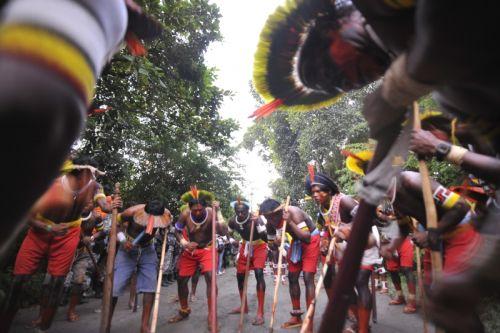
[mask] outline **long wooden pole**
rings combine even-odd
[[[428,333],[428,323],[426,310],[424,286],[423,287],[422,274],[421,263],[420,248],[417,246],[415,246],[416,259],[417,267],[417,282],[419,290],[420,301],[422,305],[423,313],[423,331],[424,333]],[[418,229],[418,222],[414,219],[412,219],[414,230],[417,231]]]
[[[211,333],[217,333],[217,293],[216,289],[217,263],[216,225],[216,214],[215,205],[212,205],[212,268],[211,291],[211,304],[210,302],[211,310]]]
[[[425,207],[426,214],[427,228],[437,229],[437,213],[432,194],[431,180],[425,160],[419,158],[419,170],[421,175],[422,187],[422,191]],[[431,250],[431,261],[433,282],[436,282],[440,278],[442,271],[442,259],[440,251]],[[414,130],[421,130],[421,125],[418,102],[414,101],[413,106]],[[441,332],[443,331],[436,326],[436,332]]]
[[[106,277],[105,275],[102,305],[101,318],[100,333],[109,333],[111,324],[111,308],[113,285],[114,262],[115,258],[116,251],[117,231],[117,221],[118,209],[113,207],[112,214],[112,220],[111,227],[108,244],[108,255],[106,265]],[[120,184],[116,182],[115,187],[114,195],[119,195],[120,191]]]
[[[327,272],[330,261],[334,251],[335,245],[336,237],[332,237],[329,244],[327,255],[325,259],[325,262],[322,267],[321,274],[316,285],[315,292],[315,296],[308,308],[305,318],[301,327],[300,333],[305,333],[308,331],[308,327],[310,322],[313,318],[315,309],[315,305],[316,301],[319,296],[323,283],[325,277]]]
[[[277,281],[275,287],[271,315],[270,323],[269,328],[269,332],[272,333],[274,329],[273,327],[278,298],[278,293],[280,284],[281,276],[282,254],[284,251],[284,247],[286,236],[286,227],[287,223],[286,219],[283,223],[281,238],[281,242],[278,253],[279,253],[278,264]],[[284,211],[288,211],[290,200],[290,196],[288,196],[285,204]]]
[[[375,218],[376,205],[370,203],[362,199],[360,201],[358,211],[352,222],[353,226],[349,240],[343,256],[342,264],[334,280],[332,297],[328,302],[322,318],[319,333],[339,333],[343,331],[350,296],[354,286],[359,269],[361,261],[372,225],[371,221]],[[401,125],[398,123],[392,123],[384,132],[384,136],[380,138],[377,144],[373,158],[369,164],[368,171],[373,170],[383,159],[387,154],[400,133]]]
[[[240,333],[243,332],[243,324],[245,313],[245,306],[247,298],[248,281],[250,264],[251,258],[252,246],[254,231],[255,219],[252,219],[251,226],[249,242],[248,241],[247,259],[245,268],[245,272],[243,288],[241,303],[240,313],[239,330]]]
[[[164,264],[165,255],[167,240],[167,231],[165,228],[165,232],[163,240],[161,256],[159,269],[158,276],[158,280],[156,290],[154,303],[153,310],[151,325],[151,329],[150,331],[151,333],[155,333],[156,331],[157,322],[159,309],[159,305],[161,289],[162,280]]]

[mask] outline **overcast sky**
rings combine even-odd
[[[206,64],[218,68],[217,86],[232,91],[234,95],[232,98],[226,98],[220,111],[224,118],[233,118],[240,124],[241,130],[235,134],[235,139],[239,144],[245,131],[253,122],[248,117],[255,109],[255,101],[249,91],[249,82],[252,78],[253,58],[260,32],[267,18],[284,0],[211,0],[218,5],[222,15],[220,28],[223,36],[223,42],[212,44],[206,55]],[[250,200],[254,206],[266,197],[272,196],[268,184],[278,176],[272,165],[264,162],[256,153],[243,150],[238,154],[237,159],[243,166],[243,170],[240,170],[245,179],[243,189],[245,197]]]

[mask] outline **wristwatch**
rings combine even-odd
[[[438,160],[441,161],[445,159],[445,158],[449,153],[451,149],[452,145],[446,142],[440,142],[436,147],[436,151],[435,155]]]

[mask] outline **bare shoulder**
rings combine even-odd
[[[123,212],[121,214],[123,218],[126,218],[133,217],[135,213],[139,211],[145,207],[145,204],[142,204],[138,205],[132,206],[128,208]]]
[[[308,214],[298,207],[294,206],[290,206],[289,209],[290,216],[292,221],[296,224],[298,224],[305,220],[308,216]]]
[[[351,210],[353,208],[358,204],[351,196],[347,195],[343,195],[340,201],[340,204],[344,207]]]

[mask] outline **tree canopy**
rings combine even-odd
[[[146,44],[148,51],[147,57],[132,57],[126,50],[122,50],[105,69],[97,88],[94,105],[105,105],[112,108],[108,112],[90,117],[83,137],[79,145],[81,151],[94,156],[108,174],[103,181],[107,186],[119,180],[122,184],[122,191],[126,202],[143,202],[154,196],[164,200],[173,213],[177,213],[179,196],[193,184],[201,188],[213,191],[225,207],[238,190],[233,183],[238,176],[234,171],[232,134],[239,126],[232,120],[222,119],[218,112],[222,99],[230,93],[215,86],[215,70],[204,65],[204,55],[210,43],[221,39],[219,28],[220,13],[218,7],[206,0],[176,1],[145,0],[139,2],[147,12],[155,16],[161,23],[165,31],[159,38]]]

